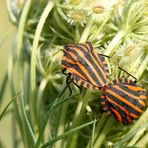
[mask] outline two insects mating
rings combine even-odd
[[[143,109],[146,105],[146,90],[136,85],[136,82],[126,78],[119,78],[116,80],[111,81],[113,82],[109,82],[108,78],[109,76],[109,71],[107,65],[107,63],[104,57],[106,55],[99,54],[95,48],[93,48],[92,44],[89,42],[85,42],[87,43],[77,44],[76,45],[72,44],[66,45],[64,48],[64,55],[62,60],[62,64],[64,68],[63,72],[66,76],[67,77],[66,82],[69,88],[71,94],[71,90],[69,85],[72,81],[77,87],[81,88],[84,87],[93,90],[100,90],[102,94],[101,99],[101,103],[103,107],[103,110],[108,114],[114,116],[114,117],[117,121],[121,122],[126,125],[133,122],[132,121],[133,119],[137,119],[143,111]]]

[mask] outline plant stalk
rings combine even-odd
[[[83,32],[79,41],[79,43],[86,42],[90,33],[92,26],[94,22],[91,20],[90,20],[83,31]]]
[[[123,38],[127,33],[124,31],[120,30],[112,40],[109,44],[105,53],[105,55],[110,56],[111,56],[111,55],[115,50],[115,48],[116,50],[121,42],[122,42]]]
[[[105,138],[112,128],[113,126],[114,121],[116,121],[111,117],[110,117],[107,122],[104,126],[103,130],[102,131],[97,139],[95,144],[94,144],[93,148],[100,148]]]
[[[103,127],[105,122],[107,119],[105,114],[102,114],[102,115],[98,123],[97,122],[97,126],[95,130],[93,138],[95,140],[93,142],[95,143],[97,139],[97,137],[100,133]],[[91,147],[90,146],[91,141],[90,139],[86,147],[87,148]]]
[[[30,80],[31,94],[32,98],[30,104],[32,111],[32,118],[34,122],[35,125],[36,121],[36,117],[37,119],[36,110],[36,89],[37,91],[36,84],[36,69],[37,51],[38,47],[41,34],[43,27],[48,16],[54,6],[54,2],[53,1],[49,1],[44,10],[41,16],[38,24],[36,30],[34,37],[32,49],[31,59],[31,63],[30,78],[31,76]]]

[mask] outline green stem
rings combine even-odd
[[[94,139],[94,143],[95,141],[96,143],[97,137],[100,133],[101,129],[102,129],[104,124],[107,119],[105,114],[102,114],[102,115],[98,123],[97,122],[97,127],[96,127],[93,139]],[[91,141],[90,139],[86,147],[87,148],[91,147],[90,146]]]
[[[142,75],[146,68],[148,63],[148,56],[145,57],[145,58],[138,69],[138,70],[135,75],[137,79],[138,78],[139,79]]]
[[[95,131],[96,123],[97,122],[94,122],[92,131],[92,135],[90,141],[90,146],[88,147],[93,148],[93,144],[95,139],[94,138]],[[97,121],[97,120],[96,119],[96,121]]]
[[[5,92],[8,80],[8,73],[6,73],[2,82],[2,84],[0,90],[0,106],[1,106],[3,98],[3,96]]]
[[[76,40],[75,38],[76,42],[76,43],[80,40],[80,36],[79,25],[77,23],[75,31]]]
[[[22,93],[20,92],[14,96],[6,106],[0,114],[0,122],[5,113],[8,109],[11,104],[15,101],[16,101],[16,98]]]
[[[42,120],[40,112],[41,114],[42,111],[42,106],[43,108],[42,103],[42,99],[43,93],[48,82],[48,80],[47,79],[43,79],[40,84],[38,91],[37,98],[37,118],[38,122],[39,128],[40,131],[42,121],[40,120]]]
[[[74,38],[74,35],[68,30],[66,26],[63,22],[61,18],[63,17],[60,17],[57,11],[54,11],[54,16],[56,23],[59,27],[59,28],[63,29],[61,30],[65,32],[73,38]]]
[[[74,119],[73,118],[71,129],[72,129],[74,128],[82,123],[82,120],[84,115],[85,109],[88,103],[88,98],[89,98],[91,97],[89,92],[88,91],[85,95],[85,97],[81,98],[79,102],[78,103],[77,108],[75,112]],[[67,144],[67,148],[69,147],[71,148],[75,148],[77,143],[78,133],[77,131],[75,134],[69,137],[67,141],[68,141]]]
[[[137,64],[139,68],[139,60],[140,62],[142,55],[143,57],[143,53],[140,53],[136,60],[133,62],[131,67],[129,71],[128,71],[131,75],[133,72],[137,72]]]
[[[101,32],[103,28],[106,24],[110,18],[113,12],[112,10],[109,15],[108,15],[100,26],[99,28],[94,34],[95,37]]]
[[[54,5],[54,2],[53,1],[49,1],[44,10],[41,16],[38,24],[36,30],[33,42],[32,50],[31,59],[31,65],[30,76],[31,76],[30,80],[31,90],[32,102],[29,102],[32,104],[30,104],[32,108],[32,116],[35,123],[36,121],[36,97],[35,99],[36,93],[36,62],[37,51],[38,47],[41,34],[42,30],[46,20]]]
[[[42,148],[48,147],[53,145],[54,143],[63,138],[69,135],[70,135],[75,132],[81,129],[94,123],[95,122],[97,121],[92,121],[90,122],[89,122],[83,125],[77,127],[71,130],[66,132],[61,135],[60,135],[57,137],[52,139],[52,140],[48,142],[43,145],[42,144]],[[70,146],[69,148],[71,148]]]
[[[143,129],[141,129],[137,134],[136,132],[136,136],[135,134],[131,141],[127,144],[127,146],[131,146],[135,145],[136,142],[140,139],[144,132],[145,132],[146,128]]]
[[[66,86],[55,100],[52,105],[49,109],[44,118],[43,119],[41,129],[37,140],[36,145],[35,147],[38,148],[40,147],[41,141],[44,134],[45,129],[49,119],[50,119],[50,116],[54,109],[61,104],[65,102],[65,100],[64,100],[60,102],[59,101],[59,100],[62,96],[65,91],[66,91],[67,87],[68,86]]]
[[[13,74],[13,67],[15,67],[14,56],[13,58],[12,50],[10,50],[10,53],[8,63],[8,82],[10,86],[10,91],[12,99],[14,95],[15,97],[16,93],[15,88],[14,89]],[[21,118],[18,108],[18,103],[17,105],[16,101],[14,101],[14,114],[16,118],[20,132],[21,133],[24,144],[26,144],[26,141],[23,135],[24,135],[24,131],[23,131]]]
[[[140,140],[140,142],[139,140],[135,146],[138,147],[147,147],[148,143],[148,133],[146,133]]]
[[[103,129],[96,141],[96,143],[95,143],[93,148],[100,148],[107,134],[109,133],[113,126],[113,124],[115,120],[113,118],[109,118],[106,124],[105,124]]]
[[[125,33],[127,32],[120,30],[112,40],[108,46],[106,51],[105,54],[106,55],[111,56],[111,52],[112,54],[119,45],[122,41],[123,37],[127,34]]]
[[[83,32],[79,41],[79,43],[86,42],[90,33],[92,26],[94,22],[91,20],[90,21],[87,25],[83,31]]]
[[[34,134],[32,130],[32,128],[29,121],[27,116],[26,113],[24,103],[23,97],[21,94],[20,100],[21,98],[20,108],[21,116],[22,118],[24,131],[26,132],[26,136],[28,137],[26,137],[28,144],[28,148],[31,146],[32,147],[33,147],[35,143],[35,139]]]
[[[61,107],[59,111],[60,113],[60,119],[58,124],[57,135],[57,136],[62,135],[63,132],[64,134],[65,126],[65,121],[67,113],[68,105],[70,103],[66,102],[61,106]],[[64,139],[59,140],[55,145],[55,148],[58,148],[63,147],[64,141]]]
[[[19,61],[21,57],[21,51],[23,44],[23,38],[25,27],[26,21],[30,8],[32,1],[33,0],[27,0],[21,15],[19,24],[18,28],[17,41],[17,56],[19,57]]]
[[[148,123],[146,124],[141,125],[141,127],[134,130],[134,131],[126,133],[122,138],[119,142],[118,140],[114,145],[114,148],[117,148],[124,147],[127,142],[132,138],[140,131],[144,128],[148,128]]]
[[[23,42],[24,38],[24,34],[25,26],[29,11],[31,6],[32,0],[27,0],[29,1],[26,1],[25,5],[21,14],[21,15],[18,28],[17,37],[17,67],[18,77],[16,83],[17,88],[17,92],[19,91],[23,91],[23,69],[22,54]],[[15,109],[14,109],[16,113],[17,117],[20,121],[18,122],[20,127],[22,131],[21,132],[22,138],[23,136],[24,142],[26,147],[29,147],[30,143],[32,146],[35,142],[35,139],[32,139],[33,133],[30,129],[27,129],[28,125],[27,127],[28,120],[26,120],[27,118],[26,119],[23,113],[25,112],[25,111],[24,107],[23,109],[19,106],[15,102]],[[21,96],[19,100],[18,99],[19,104],[23,104],[23,100]],[[15,89],[14,92],[15,94]],[[29,127],[31,128],[31,126]]]

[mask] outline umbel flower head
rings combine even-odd
[[[72,24],[70,25],[80,24],[81,26],[85,26],[83,25],[86,24],[88,19],[88,13],[83,9],[70,9],[72,10],[68,11],[67,15],[68,19],[68,23]]]
[[[144,47],[140,46],[139,45],[136,41],[132,39],[129,39],[125,41],[121,47],[120,45],[119,51],[118,49],[117,55],[121,57],[120,63],[121,65],[125,64],[128,69],[130,65],[131,66],[140,55],[140,53],[143,53],[143,48]],[[141,62],[140,60],[139,62]]]
[[[113,22],[117,28],[118,31],[119,29],[126,33],[126,36],[134,38],[138,40],[147,41],[147,36],[146,38],[148,31],[148,18],[146,13],[148,9],[143,3],[137,2],[130,0],[126,6],[124,6],[124,8],[119,7],[118,11],[114,13],[116,14],[114,16]],[[132,2],[132,6],[131,4]]]
[[[108,0],[101,1],[103,0],[96,1],[98,0],[91,0],[93,1],[89,1],[88,8],[91,14],[92,20],[97,21],[95,22],[100,22],[104,21],[104,19],[108,16],[110,12],[113,8],[113,7],[117,2],[116,0],[106,1]]]
[[[117,52],[113,55],[113,57],[111,61],[111,65],[114,75],[119,76],[118,74],[120,74],[121,70],[118,70],[118,65],[127,71],[131,74],[135,76],[136,76],[137,71],[139,68],[142,62],[145,58],[146,57],[145,54],[145,50],[146,48],[143,44],[143,47],[140,43],[133,39],[128,38],[127,40],[123,42],[123,43],[119,48]],[[128,75],[126,73],[121,73],[120,77],[123,74],[126,76]]]

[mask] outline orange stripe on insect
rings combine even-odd
[[[130,112],[130,116],[136,119],[140,117],[139,116],[135,114],[131,113]]]
[[[66,57],[64,57],[63,60],[64,60],[71,64],[75,64],[75,62],[70,59]]]
[[[129,112],[123,107],[111,99],[112,98],[107,97],[107,100],[112,103],[116,105],[117,106],[122,110],[128,115],[129,115]]]
[[[144,99],[144,100],[148,98],[144,95],[140,95],[139,97],[140,99]]]
[[[119,112],[114,109],[111,107],[110,109],[111,109],[113,113],[114,111],[115,116],[117,117],[118,121],[122,122],[122,118]]]
[[[111,99],[109,97],[108,101],[109,99],[109,102],[111,102],[117,106],[127,114],[128,117],[129,115],[134,118],[138,118],[139,116],[133,113],[128,112],[125,108],[120,105]]]
[[[93,85],[97,86],[97,84],[92,78],[86,69],[78,62],[75,63],[79,66],[79,67],[85,74],[88,78],[93,84]]]
[[[64,52],[66,53],[72,57],[76,62],[77,58],[75,55],[76,54],[71,53],[73,52],[71,51],[66,52],[68,51]]]
[[[144,90],[140,87],[137,87],[136,85],[136,87],[132,85],[127,85],[125,84],[126,87],[131,90],[135,91],[139,91]]]
[[[89,51],[89,55],[90,55],[92,59],[95,63],[101,72],[104,78],[106,78],[106,75],[104,71],[103,70],[104,67],[103,66],[102,61],[101,62],[97,55],[99,54],[97,53],[96,48],[95,50],[94,48],[92,52]],[[98,59],[99,63],[98,63],[92,54],[93,51],[94,53],[95,54],[97,59]],[[83,50],[84,48],[86,52],[88,52],[86,48],[83,46]],[[84,45],[85,45],[89,48],[88,44],[85,43]],[[102,66],[103,67],[100,67],[101,64]],[[104,62],[106,63],[106,61],[103,61]],[[82,48],[82,45],[81,46]],[[100,64],[100,65],[99,65],[99,64]]]
[[[141,113],[144,112],[142,110],[128,101],[119,95],[112,91],[108,89],[105,91],[107,92],[114,96],[118,99],[122,101],[123,102],[137,111]]]
[[[82,56],[85,61],[89,66],[89,68],[90,66],[92,70],[95,75],[101,84],[105,84],[104,83],[98,74],[96,70],[96,68],[95,70],[92,64],[92,62],[91,64],[85,56],[84,56],[83,52],[79,50],[79,56],[80,54],[81,58]],[[78,50],[78,48],[71,48],[77,52]],[[96,83],[95,83],[96,85],[98,84]],[[90,75],[90,74],[89,73],[89,75]],[[88,76],[88,75],[87,74],[87,76]]]
[[[139,100],[139,97],[136,96],[131,94],[126,91],[122,89],[117,85],[114,85],[113,88],[117,88],[116,89],[121,91],[126,94],[130,97],[134,99]]]
[[[65,66],[65,68],[67,68],[70,73],[73,73],[77,75],[83,79],[85,80],[87,79],[73,68],[70,68]]]

